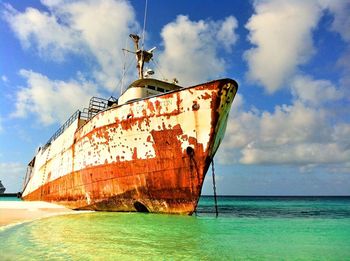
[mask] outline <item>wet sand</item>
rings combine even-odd
[[[0,227],[21,223],[47,217],[66,214],[82,213],[77,211],[66,208],[62,206],[50,203],[39,201],[0,201]]]

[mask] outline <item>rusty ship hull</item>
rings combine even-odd
[[[205,175],[224,135],[229,112],[237,90],[237,83],[230,79],[223,79],[174,91],[112,107],[100,112],[88,121],[77,118],[61,135],[39,151],[29,165],[29,170],[22,195],[23,200],[40,200],[57,203],[75,209],[110,211],[136,211],[162,213],[191,214],[195,211],[201,191]]]

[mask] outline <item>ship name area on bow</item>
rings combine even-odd
[[[159,102],[159,106],[163,108],[166,107],[171,106],[173,103],[174,102],[170,99],[166,99],[162,100],[156,100]],[[137,113],[139,113],[143,111],[143,110],[147,108],[147,104],[143,103],[144,104],[139,104],[135,106],[134,111]]]

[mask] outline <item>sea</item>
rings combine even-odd
[[[165,215],[161,214],[98,212],[51,217],[6,228],[0,230],[0,260],[350,260],[350,197],[257,197],[223,196],[218,197],[218,217],[216,217],[213,196],[202,196],[196,213],[191,216]]]

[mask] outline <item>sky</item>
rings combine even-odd
[[[284,0],[238,1],[186,0],[171,1],[151,0],[146,1],[104,0],[71,1],[61,0],[24,1],[18,0],[8,1],[0,0],[0,179],[10,193],[20,191],[28,162],[32,159],[37,148],[45,143],[58,128],[74,112],[87,106],[91,96],[109,97],[119,95],[121,90],[137,77],[135,57],[122,51],[123,48],[133,50],[132,43],[128,37],[130,33],[144,34],[143,46],[147,49],[155,47],[155,63],[147,65],[156,71],[156,78],[169,80],[176,78],[181,86],[189,86],[220,78],[233,78],[239,83],[239,88],[231,110],[225,137],[215,157],[215,169],[217,193],[224,195],[350,195],[350,0],[330,0],[288,1]],[[209,195],[213,193],[211,174],[209,170],[201,193]]]

